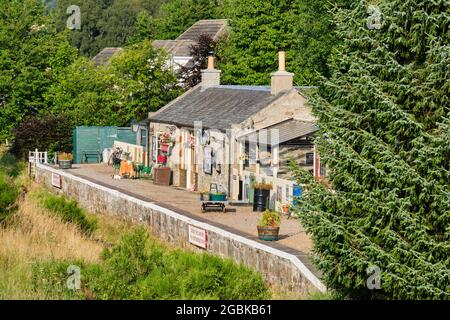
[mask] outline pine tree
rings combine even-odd
[[[448,44],[449,36],[450,4],[448,0],[382,0],[357,2],[350,10],[340,10],[336,13],[337,35],[344,42],[337,49],[330,64],[331,76],[324,80],[318,95],[309,101],[321,127],[316,142],[322,162],[326,164],[331,188],[295,167],[299,183],[305,184],[307,192],[297,211],[300,219],[314,240],[314,259],[324,275],[323,279],[329,287],[346,297],[402,299],[450,299],[450,293],[450,84],[449,80],[450,50]],[[381,290],[369,290],[367,284],[371,266],[379,266],[381,273]],[[382,13],[378,22],[376,12]]]

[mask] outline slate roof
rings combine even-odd
[[[286,93],[281,93],[275,96],[271,95],[270,87],[260,86],[220,86],[208,88],[202,91],[201,84],[179,98],[173,101],[149,118],[151,122],[158,122],[182,126],[193,127],[195,121],[201,121],[204,128],[223,130],[230,128],[232,124],[239,124],[267,106]]]
[[[180,56],[187,57],[191,56],[191,46],[193,46],[197,44],[197,42],[192,40],[156,40],[152,43],[155,48],[159,49],[163,49],[174,56]]]
[[[123,48],[117,47],[107,47],[109,48],[105,48],[93,58],[92,59],[93,63],[94,61],[94,66],[96,66],[107,65],[112,57],[114,55],[123,51]]]
[[[214,40],[218,40],[221,36],[227,32],[227,28],[228,24],[226,19],[216,19],[214,20],[199,20],[189,28],[175,40],[157,40],[153,41],[153,46],[158,49],[161,48],[166,50],[166,51],[174,56],[182,56],[186,57],[190,56],[191,47],[197,44],[198,38],[201,34],[208,34]]]
[[[215,19],[213,20],[200,20],[198,21],[184,32],[183,34],[179,36],[176,40],[188,40],[197,41],[198,37],[202,34],[208,34],[213,40],[217,40],[226,30],[228,24],[226,19]]]

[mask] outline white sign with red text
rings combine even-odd
[[[207,250],[208,234],[207,230],[206,230],[189,225],[189,242],[194,245]]]
[[[61,176],[59,174],[53,173],[52,174],[52,185],[57,188],[61,189]]]

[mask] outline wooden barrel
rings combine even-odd
[[[265,227],[257,226],[258,234],[258,236],[260,240],[269,241],[277,241],[279,238],[279,227]]]

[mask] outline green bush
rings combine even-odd
[[[223,260],[218,257],[207,254],[200,254],[178,250],[169,250],[161,245],[149,242],[147,233],[145,229],[141,228],[134,233],[123,237],[122,242],[110,249],[106,249],[103,254],[101,263],[88,265],[78,262],[69,263],[65,261],[61,262],[55,261],[33,265],[33,283],[34,289],[50,299],[59,298],[92,298],[102,300],[128,300],[149,299],[153,300],[178,299],[216,299],[224,300],[239,299],[243,300],[264,299],[270,298],[267,287],[259,274],[241,265],[237,265],[230,260]],[[81,270],[81,290],[77,292],[71,292],[66,285],[68,277],[67,268],[71,265],[79,266]]]
[[[7,175],[0,171],[0,223],[10,214],[13,208],[13,205],[18,197],[19,193],[17,188]]]
[[[265,211],[264,211],[259,220],[258,225],[258,226],[263,227],[276,227],[280,226],[281,222],[281,216],[278,212],[267,210]]]
[[[93,218],[89,219],[81,208],[79,208],[77,202],[73,200],[69,200],[62,196],[49,195],[45,195],[43,200],[43,204],[45,208],[56,214],[62,218],[66,222],[73,223],[79,227],[83,232],[87,234],[91,234],[95,230],[97,225],[97,221]]]
[[[122,242],[111,250],[106,250],[103,257],[104,261],[101,265],[91,267],[86,276],[87,285],[97,299],[220,299],[224,300],[233,299],[263,299],[269,297],[268,291],[260,275],[241,265],[237,265],[230,260],[226,260],[207,254],[199,254],[179,250],[169,251],[158,244],[147,245],[148,241],[147,234],[144,229],[140,229],[136,232],[123,238]]]

